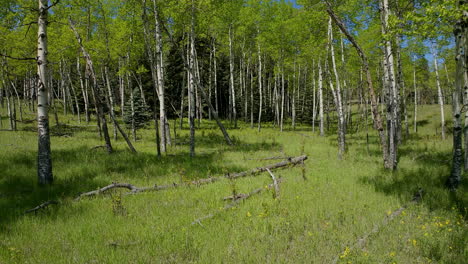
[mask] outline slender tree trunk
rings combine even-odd
[[[329,22],[329,27],[328,31],[329,37],[329,42],[331,54],[332,61],[332,65],[335,77],[336,85],[336,92],[333,86],[332,82],[330,78],[330,86],[334,95],[335,103],[337,109],[338,119],[338,132],[339,154],[339,158],[342,159],[346,152],[345,128],[345,120],[342,101],[341,94],[340,81],[336,65],[334,49],[333,44],[332,19],[330,17]]]
[[[323,74],[321,65],[321,61],[319,60],[318,64],[319,74],[318,72],[319,82],[318,94],[319,104],[319,113],[320,123],[319,128],[320,132],[320,136],[325,136],[324,129],[324,112],[323,93]]]
[[[253,85],[254,87],[253,78],[253,71],[251,68],[250,73],[250,105],[251,103],[250,112],[250,117],[251,127],[253,130],[254,120],[254,107],[253,109],[254,103],[254,98]]]
[[[208,90],[208,98],[211,103],[212,101],[212,78],[213,80],[212,74],[213,56],[213,49],[210,50],[209,65],[209,73]],[[209,109],[208,113],[208,117],[211,122],[211,109]]]
[[[413,77],[414,95],[414,133],[417,133],[418,130],[417,129],[418,105],[418,98],[417,93],[418,95],[416,80],[416,68],[414,65]]]
[[[230,95],[231,95],[230,106],[230,115],[231,121],[235,122],[234,123],[234,128],[237,128],[237,119],[236,102],[236,98],[234,86],[234,65],[233,48],[232,23],[229,27],[229,46],[230,58],[229,56],[230,64],[230,86],[229,86],[231,90]]]
[[[51,184],[53,180],[50,141],[48,115],[48,110],[49,106],[48,97],[48,66],[47,56],[48,50],[47,35],[48,13],[48,0],[39,0],[38,38],[38,54],[37,58],[38,72],[38,108],[37,106],[38,116],[38,181],[40,185]]]
[[[294,131],[296,126],[295,122],[296,116],[295,102],[295,98],[297,91],[296,72],[296,67],[294,64],[293,81],[293,87],[291,104],[292,120],[292,127]]]
[[[195,104],[194,91],[195,87],[194,72],[195,44],[194,29],[194,19],[195,21],[194,12],[194,5],[192,0],[192,19],[191,23],[190,44],[190,51],[188,61],[188,76],[189,84],[188,88],[189,96],[189,113],[190,135],[190,156],[193,157],[195,156],[195,123],[194,125],[195,119]]]
[[[391,41],[387,39],[385,42],[385,68],[384,70],[387,74],[388,91],[389,97],[387,109],[388,109],[390,117],[389,121],[389,141],[388,145],[389,149],[389,155],[391,162],[387,168],[394,170],[397,168],[398,158],[398,132],[400,117],[399,104],[398,100],[399,96],[399,88],[396,82],[396,77],[394,67],[394,53],[393,53]],[[388,34],[388,29],[390,10],[388,0],[382,0],[381,5],[382,19],[382,34]]]
[[[160,113],[160,122],[161,144],[161,151],[165,153],[166,151],[166,147],[169,143],[168,140],[169,136],[167,134],[167,126],[168,126],[166,114],[165,101],[164,71],[163,69],[164,65],[163,58],[163,47],[159,17],[159,11],[155,0],[153,0],[153,9],[155,17],[155,31],[156,51],[155,55],[156,69],[158,88],[159,109]]]
[[[369,90],[369,94],[374,121],[374,127],[378,130],[382,152],[384,167],[389,167],[389,162],[385,132],[382,124],[382,120],[378,109],[378,105],[376,96],[372,80],[371,72],[370,71],[367,57],[359,45],[351,34],[350,34],[341,20],[333,11],[330,3],[326,0],[327,7],[327,11],[337,25],[350,42],[352,43],[361,59],[363,65],[363,69],[366,74],[368,88]]]
[[[316,88],[316,83],[315,76],[316,78],[315,69],[315,61],[313,61],[312,68],[313,68],[312,79],[313,97],[312,108],[313,106],[312,113],[312,131],[315,132],[316,121],[317,117],[316,118],[317,114],[316,108],[317,106],[317,102],[316,93],[317,95]],[[304,100],[305,102],[305,99]]]
[[[85,110],[85,119],[86,123],[89,123],[90,120],[89,119],[90,115],[89,112],[89,99],[87,91],[85,89],[84,81],[82,76],[80,64],[80,59],[78,55],[77,60],[77,70],[80,82],[80,86],[83,98]]]
[[[217,79],[217,66],[216,49],[216,42],[214,39],[213,44],[213,56],[214,62],[213,60],[214,66],[214,82],[215,100],[215,111],[219,113],[218,96]]]
[[[465,93],[465,98],[468,90],[468,56],[466,52],[468,49],[468,43],[467,39],[468,31],[468,16],[467,12],[464,12],[463,17],[458,20],[455,26],[454,35],[455,33],[456,49],[455,48],[456,56],[456,70],[455,87],[453,95],[453,118],[454,122],[453,139],[453,158],[451,174],[447,180],[447,186],[452,190],[456,190],[461,182],[462,162],[462,152],[463,154],[462,145],[462,115],[461,111],[463,98],[462,94]],[[458,8],[463,8],[467,6],[467,1],[463,0],[458,2]],[[465,124],[465,138],[468,128]],[[467,169],[467,164],[465,158],[465,172]],[[465,146],[465,152],[466,150],[466,144]]]
[[[285,87],[284,70],[284,65],[282,65],[281,78],[281,99],[281,108],[280,125],[280,131],[283,132],[284,114],[285,95]]]
[[[102,133],[103,133],[108,153],[112,153],[113,151],[108,131],[106,117],[103,108],[104,104],[101,99],[93,64],[90,54],[86,50],[82,43],[82,40],[79,34],[76,30],[72,21],[70,19],[69,23],[72,30],[75,34],[77,41],[86,60],[89,77],[92,79],[92,87],[93,93],[95,97],[95,102],[97,110],[98,120],[102,121],[101,122],[102,128]]]
[[[262,114],[263,108],[262,110],[263,104],[263,83],[262,81],[263,77],[262,68],[262,64],[261,51],[260,44],[258,44],[258,58],[259,62],[258,75],[259,95],[259,105],[258,124],[258,132],[260,132],[261,128],[261,122]]]
[[[440,84],[440,80],[438,68],[437,56],[435,44],[432,47],[432,53],[434,60],[434,64],[436,77],[436,81],[438,94],[438,102],[440,107],[441,119],[441,135],[443,140],[445,140],[445,120],[444,105],[443,94],[442,89]],[[465,118],[465,125],[468,125],[468,113]],[[468,157],[468,156],[464,157],[467,161]],[[468,134],[464,135],[468,137]],[[468,140],[467,143],[468,145]]]

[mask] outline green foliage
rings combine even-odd
[[[134,89],[132,93],[133,93],[133,101],[131,97],[126,101],[125,108],[124,116],[123,120],[127,127],[131,129],[133,124],[136,129],[144,128],[147,124],[152,118],[150,108],[146,105],[141,96],[141,93],[139,89]],[[133,105],[133,113],[132,110],[132,103]]]

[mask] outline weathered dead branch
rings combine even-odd
[[[263,158],[258,158],[244,159],[247,160],[254,160],[258,161],[271,160],[289,160],[293,158],[294,157],[286,156],[275,156],[271,157]]]
[[[217,215],[224,211],[225,211],[237,206],[240,202],[249,198],[256,194],[258,194],[265,190],[265,189],[269,189],[274,188],[274,184],[271,184],[267,186],[267,188],[264,187],[256,189],[247,194],[239,194],[235,196],[240,198],[234,200],[234,201],[228,204],[221,209],[200,218],[199,218],[192,222],[192,225],[197,224],[204,226],[200,223],[205,220],[212,218]],[[235,198],[231,196],[232,197],[226,197],[225,200],[231,199]],[[281,182],[281,179],[279,179],[278,182]]]
[[[268,170],[273,170],[290,166],[295,166],[299,164],[303,164],[303,162],[309,158],[305,155],[293,158],[277,163],[268,165],[264,167],[260,167],[252,169],[247,171],[236,173],[231,173],[227,174],[222,177],[212,177],[195,181],[191,181],[193,185],[200,185],[212,183],[219,180],[223,178],[235,179],[243,177],[250,175],[255,175],[264,172]]]
[[[279,196],[279,186],[276,178],[272,172],[267,167],[267,170],[271,177],[273,181],[273,183],[275,190],[274,198],[278,198]]]
[[[127,189],[131,192],[126,193],[126,195],[144,192],[158,191],[176,187],[178,186],[177,184],[165,185],[155,185],[152,187],[145,187],[139,188],[131,184],[125,183],[113,183],[109,185],[104,187],[97,190],[92,191],[80,194],[79,196],[75,198],[75,202],[85,197],[96,196],[104,193],[112,189],[120,188]]]
[[[50,205],[53,205],[58,204],[58,201],[52,200],[48,201],[47,201],[35,207],[24,212],[24,214],[28,214],[34,212],[35,214],[40,210],[46,208]]]

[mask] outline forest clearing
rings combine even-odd
[[[0,263],[465,263],[468,258],[468,202],[466,178],[468,167],[468,0],[395,0],[127,0],[36,0],[0,0],[0,71]]]

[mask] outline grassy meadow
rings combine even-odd
[[[37,134],[35,123],[18,123],[18,132],[7,131],[8,121],[3,114],[0,140],[0,263],[334,263],[465,263],[468,258],[468,245],[466,180],[455,195],[444,189],[444,182],[450,171],[452,137],[442,140],[436,132],[439,122],[438,105],[420,107],[419,131],[416,135],[410,126],[410,135],[400,148],[399,170],[393,173],[383,170],[377,137],[370,126],[369,149],[364,131],[347,135],[349,150],[344,160],[338,160],[336,133],[333,128],[325,138],[312,132],[310,126],[300,126],[293,130],[289,127],[282,133],[270,124],[264,124],[261,133],[242,122],[239,129],[228,129],[236,144],[232,147],[225,144],[221,133],[214,122],[204,120],[196,133],[196,157],[189,158],[187,121],[183,130],[177,129],[176,142],[163,157],[157,158],[153,128],[140,130],[135,146],[139,153],[132,156],[121,137],[112,143],[117,153],[108,155],[103,148],[92,149],[102,143],[93,124],[79,123],[71,116],[60,116],[61,128],[56,128],[51,114],[54,184],[50,187],[37,187],[36,175]],[[228,202],[222,200],[234,192],[245,193],[272,183],[269,173],[232,181],[227,179],[203,186],[184,186],[162,191],[123,196],[126,190],[115,190],[105,195],[73,201],[77,195],[115,182],[130,183],[139,187],[186,182],[201,178],[246,170],[279,161],[258,159],[276,156],[298,156],[304,153],[309,157],[304,165],[272,172],[282,179],[279,198],[273,199],[273,190],[269,189],[255,195],[229,210],[221,210]],[[48,200],[56,200],[60,202],[34,214],[23,214],[28,210]],[[420,204],[409,203],[418,188],[425,190]],[[217,215],[198,224],[191,224],[194,220],[212,213]],[[401,214],[388,221],[390,215],[404,205],[409,205]],[[34,119],[34,113],[24,114],[24,120]],[[448,106],[446,120],[451,120]]]

